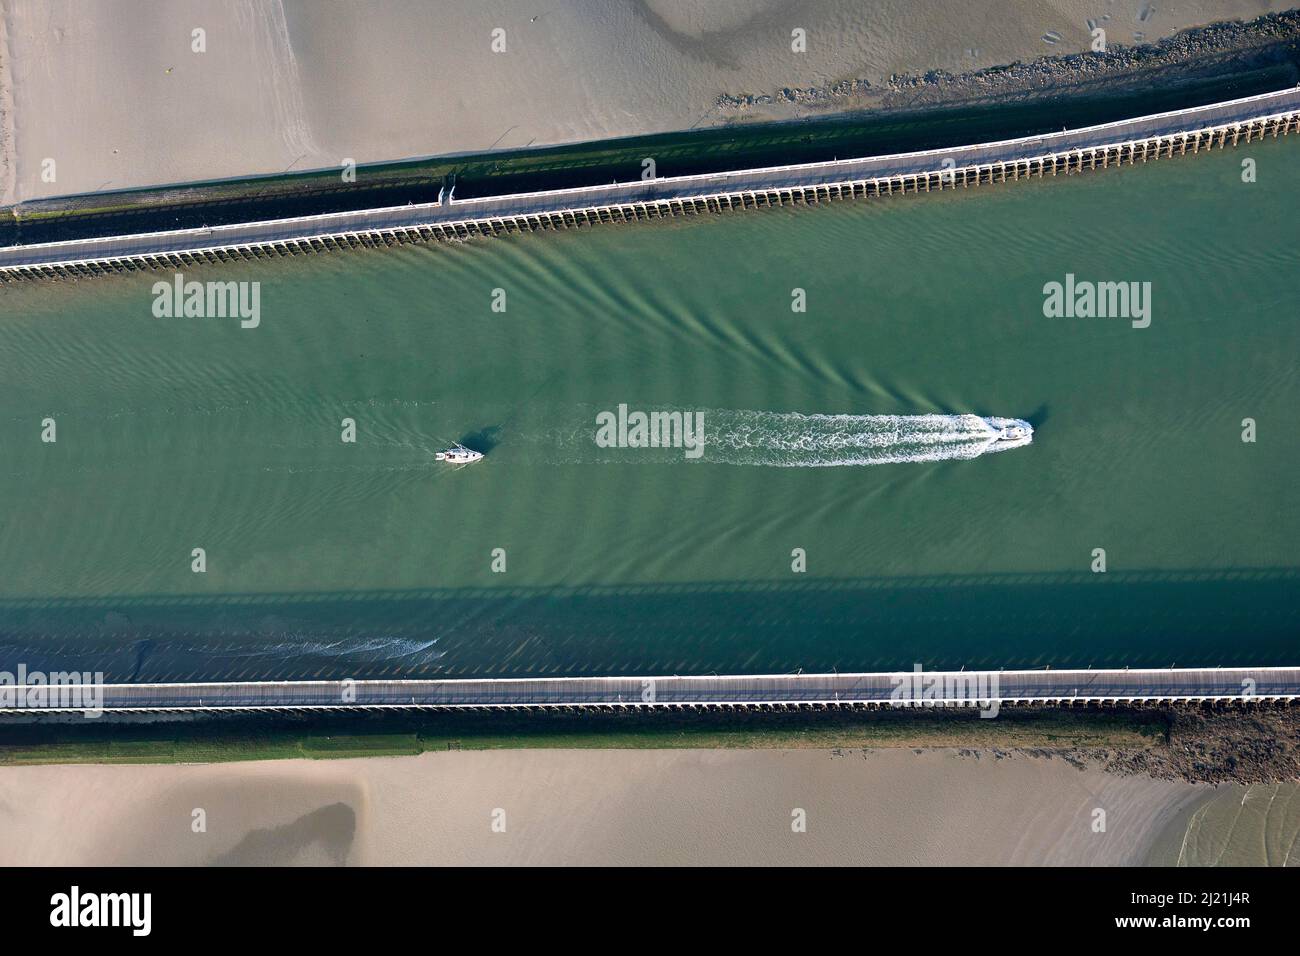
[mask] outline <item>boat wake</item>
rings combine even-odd
[[[552,437],[552,451],[561,462],[708,463],[766,467],[838,467],[970,459],[1032,442],[1032,426],[1018,419],[984,418],[974,414],[948,415],[874,415],[818,414],[726,409],[703,409],[703,450],[697,458],[686,457],[679,447],[598,447],[594,422]]]
[[[879,416],[780,413],[757,411],[723,410],[705,414],[705,460],[729,464],[775,467],[832,467],[971,459],[1000,448],[1000,433],[984,419],[973,414],[959,415]]]

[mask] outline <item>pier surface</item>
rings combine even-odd
[[[521,710],[715,709],[870,708],[904,705],[1090,705],[1236,703],[1284,703],[1300,699],[1300,667],[1211,668],[1207,669],[1044,670],[885,672],[880,673],[503,679],[278,681],[189,683],[157,683],[45,686],[46,700],[20,701],[33,687],[0,687],[0,714],[85,710],[92,704],[106,712],[343,711],[354,709]]]
[[[951,148],[827,162],[618,183],[602,186],[462,200],[447,195],[438,202],[199,228],[0,248],[0,278],[87,277],[109,272],[182,267],[353,248],[550,229],[739,209],[957,188],[1131,164],[1300,131],[1300,87],[1266,94],[1056,133]]]

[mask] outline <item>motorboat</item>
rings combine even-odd
[[[449,448],[436,453],[435,460],[457,465],[464,465],[474,463],[484,458],[483,454],[457,443]]]
[[[993,444],[989,451],[999,451],[1022,446],[1032,443],[1033,437],[1033,427],[1025,420],[994,417],[986,417],[982,419],[992,432]]]

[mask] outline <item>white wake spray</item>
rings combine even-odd
[[[558,463],[612,462],[629,463],[707,463],[772,467],[830,467],[971,459],[1012,446],[991,422],[974,414],[946,415],[877,415],[815,414],[727,409],[690,410],[703,414],[703,454],[692,460],[672,447],[604,447],[597,440],[597,421],[594,415],[561,430],[533,434],[533,439],[548,444],[549,458]],[[995,419],[999,423],[1019,422],[1013,419]]]
[[[730,464],[778,467],[828,467],[970,459],[980,456],[997,444],[997,432],[983,419],[973,414],[957,415],[880,416],[785,413],[738,410],[715,410],[705,413],[704,461]]]

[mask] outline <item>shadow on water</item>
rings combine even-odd
[[[1036,431],[1049,419],[1049,407],[1045,402],[1024,418]]]
[[[1300,568],[1195,571],[960,575],[913,578],[540,588],[498,588],[307,594],[250,594],[213,597],[143,597],[121,600],[24,599],[0,601],[0,669],[103,671],[109,680],[204,680],[337,678],[562,676],[604,674],[686,674],[909,669],[915,662],[933,668],[1271,665],[1293,663],[1300,624]]]
[[[458,439],[458,443],[473,450],[486,454],[490,452],[500,444],[503,425],[498,424],[483,427],[465,434]]]

